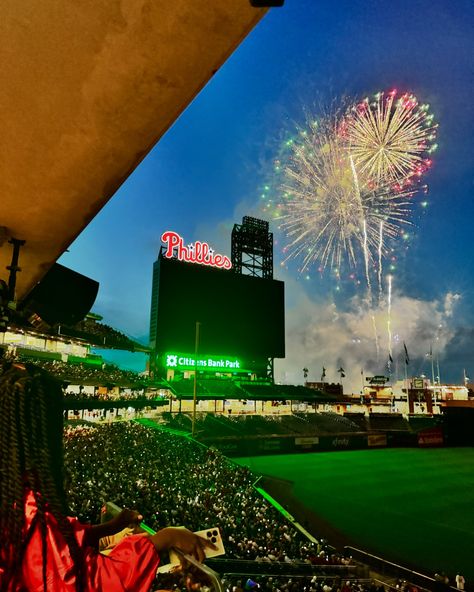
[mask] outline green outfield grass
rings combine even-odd
[[[238,463],[248,465],[253,471],[293,481],[295,495],[302,504],[343,532],[360,547],[397,562],[413,564],[429,574],[443,570],[452,577],[459,569],[472,584],[474,577],[474,448],[446,448],[442,449],[390,449],[250,457],[235,459]]]

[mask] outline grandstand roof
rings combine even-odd
[[[18,275],[17,296],[21,300],[107,202],[119,187],[265,13],[265,9],[251,8],[250,2],[241,0],[209,0],[202,2],[155,0],[138,0],[134,2],[66,2],[59,0],[43,0],[37,3],[8,0],[0,5],[0,37],[2,41],[2,65],[0,79],[1,136],[2,140],[0,187],[2,206],[0,221],[0,278],[5,278],[11,258],[11,247],[5,242],[11,237],[27,240],[20,254],[22,272]]]

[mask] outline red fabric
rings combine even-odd
[[[152,543],[146,536],[138,535],[128,536],[119,543],[107,557],[84,545],[84,536],[89,526],[81,524],[74,518],[68,518],[82,554],[83,562],[82,568],[85,578],[85,591],[90,592],[139,592],[149,590],[153,582],[159,562],[159,557]],[[49,592],[76,592],[76,580],[73,568],[74,564],[67,545],[59,529],[56,518],[46,511],[47,537],[47,584]],[[9,592],[43,592],[42,541],[39,523],[33,525],[34,530],[24,556],[21,581],[9,588]],[[25,536],[37,512],[37,508],[33,493],[29,492],[26,497],[25,510],[26,523]],[[0,566],[0,584],[4,573]]]

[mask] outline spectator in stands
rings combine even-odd
[[[0,592],[22,592],[26,590],[60,592],[106,590],[111,592],[148,590],[153,582],[160,559],[159,553],[175,547],[203,561],[205,546],[211,544],[185,529],[165,528],[153,535],[133,535],[123,539],[107,557],[97,551],[99,537],[116,533],[130,522],[139,519],[138,513],[125,510],[114,520],[102,525],[92,526],[82,524],[73,518],[67,518],[67,507],[63,484],[62,445],[62,398],[60,386],[48,375],[37,368],[16,364],[3,364],[0,370]]]
[[[149,377],[130,370],[124,370],[112,364],[104,364],[100,367],[90,365],[86,363],[71,363],[58,360],[46,360],[38,358],[28,358],[28,361],[46,370],[55,376],[71,384],[92,383],[105,385],[110,384],[126,386],[134,385],[137,388],[142,389],[151,383]],[[20,357],[20,361],[27,361],[25,360]],[[83,392],[84,397],[88,396]]]
[[[458,590],[464,590],[465,586],[465,579],[463,575],[459,573],[455,575],[456,586]]]

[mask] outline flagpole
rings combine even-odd
[[[343,390],[343,383],[342,378],[345,377],[344,368],[343,370],[342,365],[338,371],[339,374],[340,372],[340,381],[342,393],[342,395],[344,395]]]
[[[432,344],[430,346],[431,368],[432,370],[432,379],[433,387],[435,382],[434,379],[434,361],[433,357]]]
[[[434,361],[432,343],[430,345],[430,355],[431,361],[432,379],[433,393],[434,403],[434,407],[436,407],[437,403],[437,391],[435,382],[434,365]]]
[[[405,384],[407,399],[407,405],[408,409],[407,413],[409,413],[409,396],[408,379],[407,372],[409,360],[408,351],[405,342],[402,344],[404,345],[405,357]]]
[[[408,409],[407,408],[407,413],[409,413],[409,397],[408,384],[407,367],[408,365],[405,361],[405,384],[407,401],[407,405]]]

